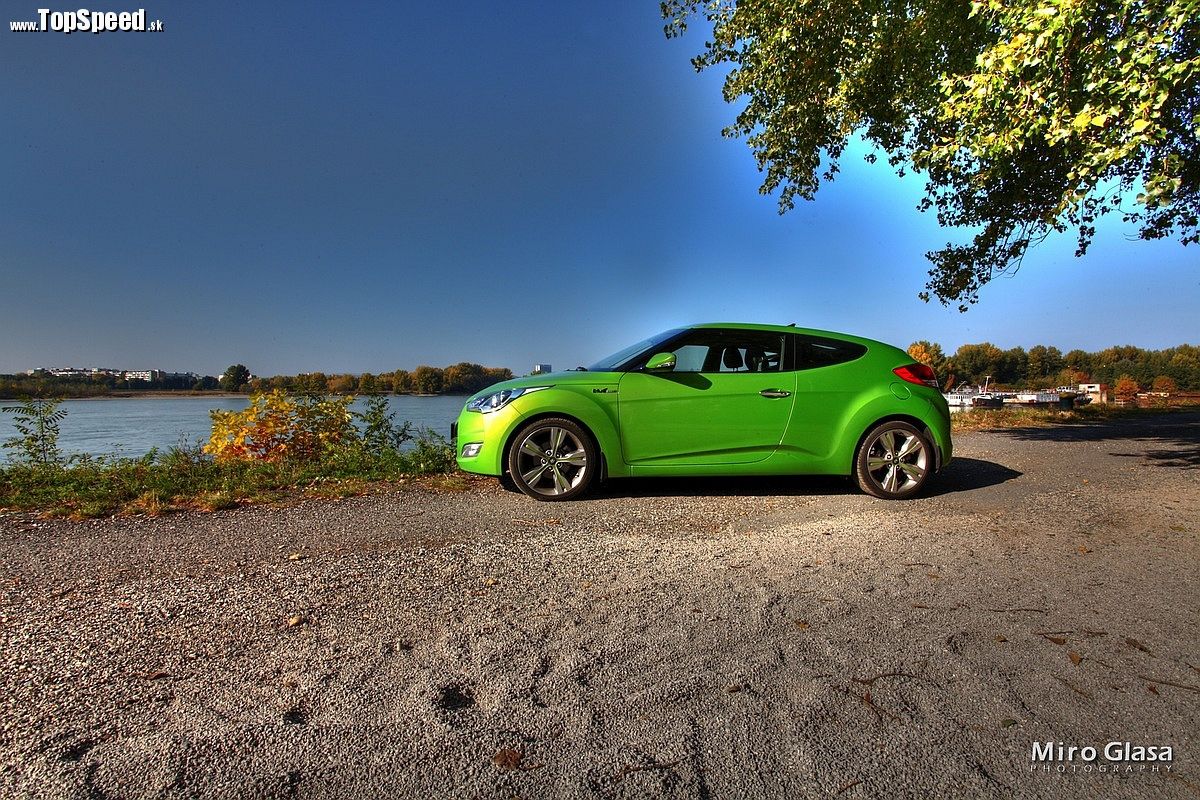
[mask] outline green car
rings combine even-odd
[[[458,465],[467,472],[502,477],[536,500],[557,501],[580,497],[599,479],[649,476],[852,475],[863,490],[885,500],[912,497],[951,459],[950,415],[934,372],[895,347],[860,337],[796,327],[742,324],[707,324],[670,330],[633,345],[585,369],[529,376],[495,384],[470,398],[453,429]]]

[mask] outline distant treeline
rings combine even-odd
[[[922,340],[910,345],[908,352],[916,360],[932,366],[944,386],[952,380],[955,385],[965,382],[980,384],[990,375],[992,384],[1008,388],[1046,388],[1083,383],[1101,383],[1114,386],[1121,377],[1130,378],[1143,389],[1149,389],[1165,377],[1180,390],[1189,391],[1200,390],[1200,347],[1186,344],[1161,350],[1149,350],[1130,345],[1110,347],[1094,353],[1076,349],[1063,354],[1057,347],[1040,345],[1025,349],[1021,347],[1004,350],[988,342],[962,345],[953,355],[946,356],[938,344]]]
[[[171,379],[159,381],[129,381],[106,375],[87,377],[60,377],[48,375],[0,375],[0,398],[51,396],[60,397],[94,397],[112,394],[172,391],[213,391],[220,390],[246,392],[279,389],[298,394],[381,394],[386,393],[415,394],[471,394],[494,383],[514,377],[511,369],[484,367],[475,363],[463,362],[442,368],[422,365],[411,371],[401,370],[378,374],[328,374],[317,372],[290,376],[282,375],[269,378],[251,377],[231,383],[238,373],[232,366],[221,379],[206,376],[194,381]]]
[[[177,391],[213,391],[220,388],[218,378],[205,376],[198,379],[172,377],[151,381],[128,381],[114,375],[76,376],[55,376],[47,374],[26,375],[22,374],[14,375],[0,374],[0,398],[39,397],[88,397],[103,396],[115,393],[127,393]]]
[[[508,368],[484,367],[476,363],[461,362],[444,368],[421,365],[412,370],[398,370],[383,373],[341,374],[310,373],[293,376],[276,376],[269,378],[251,378],[241,390],[256,391],[279,389],[298,394],[334,393],[339,394],[472,394],[497,382],[513,378],[513,372]]]

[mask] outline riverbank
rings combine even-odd
[[[1194,469],[1200,417],[1173,416],[963,435],[931,494],[902,504],[875,501],[834,480],[790,479],[616,481],[591,500],[540,504],[484,481],[453,493],[408,485],[380,495],[268,508],[74,523],[0,517],[0,795],[16,797],[429,797],[696,798],[871,797],[1194,797],[1200,708],[1197,673],[1200,470]],[[1086,771],[1079,760],[1059,772],[1030,768],[1034,741],[1101,746],[1113,740],[1173,748],[1172,768]]]
[[[452,446],[432,431],[423,432],[412,450],[370,454],[354,447],[342,448],[316,460],[250,461],[216,461],[200,452],[198,445],[172,446],[141,457],[81,456],[62,466],[36,468],[0,463],[0,511],[31,511],[46,518],[62,517],[79,520],[112,516],[157,515],[187,511],[216,511],[244,505],[290,503],[312,497],[346,497],[391,491],[396,485],[422,477],[452,475],[456,468]],[[1085,430],[1091,425],[1135,426],[1139,421],[1155,417],[1186,418],[1189,412],[1089,406],[1073,411],[1026,408],[964,411],[951,416],[954,436],[985,430]],[[466,479],[460,475],[451,482],[463,483]]]

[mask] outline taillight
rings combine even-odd
[[[916,384],[921,384],[936,388],[940,388],[934,370],[927,365],[915,363],[908,365],[899,367],[892,370],[896,375],[905,381]]]

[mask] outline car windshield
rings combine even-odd
[[[642,352],[650,350],[683,332],[685,329],[678,328],[668,330],[629,346],[587,367],[588,371],[614,371],[630,359]]]

